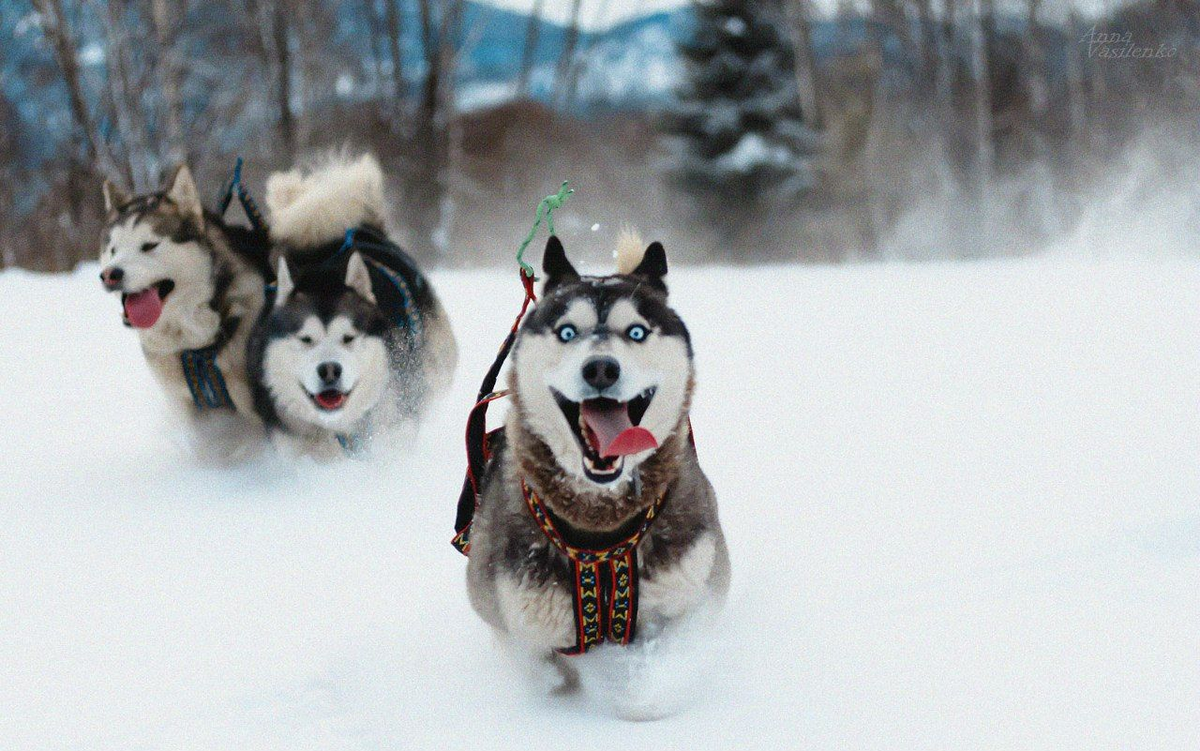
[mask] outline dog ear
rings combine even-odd
[[[203,206],[199,196],[198,190],[189,168],[181,163],[167,180],[167,186],[165,192],[168,198],[177,206],[184,216],[189,218],[196,222],[199,226],[203,226]]]
[[[102,189],[105,211],[110,216],[115,215],[118,209],[130,200],[130,195],[124,192],[117,184],[107,178],[103,184]]]
[[[663,280],[668,270],[664,246],[657,241],[650,244],[647,248],[640,263],[630,274],[645,280],[652,286],[665,292],[667,288]]]
[[[277,308],[285,304],[294,290],[294,285],[286,258],[281,256],[277,264],[276,287],[274,306]]]
[[[365,299],[373,304],[376,302],[368,268],[360,253],[354,251],[348,260],[345,281],[345,286],[353,290]]]
[[[564,248],[561,242],[557,237],[552,235],[547,242],[543,257],[543,270],[546,276],[543,288],[543,295],[563,283],[579,280],[579,274],[566,257]]]

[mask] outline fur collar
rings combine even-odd
[[[635,470],[641,482],[621,481],[611,489],[601,489],[562,471],[550,448],[539,438],[526,428],[520,419],[512,420],[505,431],[514,454],[517,471],[554,515],[581,531],[593,533],[605,533],[620,529],[651,506],[673,483],[677,476],[689,429],[685,402],[683,415],[671,434],[650,457],[643,461]],[[519,415],[521,408],[519,398],[514,394],[514,408]]]

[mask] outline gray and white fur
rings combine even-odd
[[[275,174],[268,179],[266,197],[278,282],[273,305],[265,311],[250,343],[249,358],[256,389],[256,408],[277,441],[288,450],[323,458],[334,458],[370,445],[373,438],[395,427],[414,424],[431,397],[447,385],[457,360],[456,344],[444,311],[427,279],[405,253],[388,238],[384,225],[383,175],[374,157],[364,156],[353,160],[335,157],[314,168]],[[348,250],[342,248],[347,229],[355,229],[356,245]],[[407,294],[397,293],[397,279]]]
[[[112,182],[105,182],[103,192],[106,215],[99,255],[102,284],[107,292],[121,297],[123,323],[137,330],[144,356],[155,378],[163,388],[170,404],[198,430],[198,448],[213,458],[229,458],[252,449],[263,436],[262,424],[255,411],[245,358],[248,335],[263,306],[267,250],[265,236],[248,229],[227,225],[220,217],[204,209],[190,170],[182,165],[173,171],[159,192],[130,196]],[[181,365],[181,352],[218,345],[217,362],[235,409],[197,409]],[[150,312],[136,306],[138,300],[147,302]]]
[[[558,670],[564,688],[578,685],[580,667],[619,659],[672,632],[694,616],[718,610],[729,586],[730,568],[713,489],[701,469],[689,435],[689,406],[695,382],[690,334],[667,300],[665,252],[658,242],[649,246],[638,264],[622,255],[624,273],[605,277],[581,277],[569,263],[558,238],[550,238],[543,261],[546,278],[542,299],[524,322],[515,345],[510,380],[513,402],[505,423],[505,439],[488,466],[473,524],[467,578],[471,604],[508,646]],[[521,484],[525,480],[579,546],[601,548],[623,538],[660,494],[668,495],[664,506],[636,550],[640,576],[635,642],[626,647],[604,647],[581,657],[564,657],[556,652],[576,644],[570,559],[547,540],[525,505]],[[633,424],[651,431],[659,446],[626,456],[601,458],[580,411],[592,399],[622,404]],[[658,708],[618,703],[618,712],[631,717],[657,716]]]

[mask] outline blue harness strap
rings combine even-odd
[[[223,191],[218,203],[219,214],[224,218],[235,192],[253,229],[257,231],[266,231],[266,221],[256,203],[242,182],[242,173],[243,161],[240,156],[236,160],[232,178]]]
[[[399,327],[406,328],[411,333],[413,342],[420,341],[423,333],[422,321],[417,311],[411,289],[403,277],[384,264],[365,254],[361,256],[368,266],[381,274],[397,292],[401,300],[401,310],[396,312],[395,324]],[[351,228],[346,230],[344,242],[337,252],[326,261],[327,264],[349,252],[356,246],[356,237],[357,229]],[[359,241],[357,245],[364,247],[370,247],[372,243]]]
[[[183,351],[180,355],[182,370],[194,403],[198,410],[215,409],[234,409],[234,405],[230,396],[223,376],[216,362],[216,358],[219,350],[215,344],[201,349]]]

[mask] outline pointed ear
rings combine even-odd
[[[345,281],[345,286],[353,290],[368,301],[374,304],[376,300],[373,289],[368,268],[360,253],[354,252],[350,256],[347,266]]]
[[[551,236],[548,241],[543,256],[543,270],[546,276],[543,288],[543,295],[563,283],[579,280],[579,275],[566,257],[564,248],[557,236]]]
[[[179,165],[167,181],[165,192],[167,196],[180,210],[184,215],[202,225],[203,221],[203,208],[195,182],[189,169],[186,165]]]
[[[665,292],[667,288],[663,280],[668,270],[666,259],[665,250],[662,244],[656,241],[648,246],[639,265],[630,273],[645,280],[653,286]]]
[[[125,193],[120,187],[110,180],[106,179],[103,184],[102,189],[106,214],[110,215],[114,215],[120,207],[127,203],[130,199],[129,194]]]
[[[286,258],[280,257],[277,265],[276,284],[276,289],[274,305],[277,308],[286,303],[291,294],[294,290],[294,285]]]

